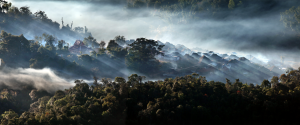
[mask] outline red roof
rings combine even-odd
[[[93,49],[91,49],[85,46],[83,42],[80,40],[76,40],[73,46],[70,47],[69,50],[71,53],[80,53],[81,50],[84,54],[86,51],[93,51]]]
[[[74,44],[74,46],[84,46],[84,43],[80,40],[76,40]]]

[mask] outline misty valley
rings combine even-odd
[[[0,0],[0,125],[163,125],[167,124],[182,125],[242,124],[249,125],[290,124],[294,125],[299,124],[300,98],[300,62],[299,58],[300,36],[300,1],[294,0],[144,0],[90,0],[74,1],[70,0],[54,1],[38,0],[34,1],[18,0]]]

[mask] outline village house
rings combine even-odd
[[[82,41],[80,40],[76,40],[74,44],[74,45],[69,48],[70,53],[79,54],[91,54],[89,53],[93,51],[93,49],[86,47]]]

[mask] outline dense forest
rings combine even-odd
[[[184,46],[175,46],[169,43],[163,43],[151,39],[139,38],[132,41],[126,40],[124,36],[119,35],[107,42],[103,41],[98,41],[92,36],[87,27],[73,27],[73,23],[65,25],[63,19],[60,24],[48,18],[44,11],[31,12],[28,6],[17,8],[11,3],[1,0],[0,17],[0,56],[1,60],[0,71],[7,72],[7,68],[24,68],[41,69],[49,67],[62,77],[74,79],[75,86],[64,90],[58,90],[54,93],[41,89],[29,84],[20,84],[17,90],[5,84],[7,81],[0,80],[0,101],[1,125],[63,125],[67,124],[90,125],[137,125],[144,124],[153,125],[172,124],[176,125],[221,124],[243,124],[247,125],[258,124],[299,124],[298,118],[300,90],[300,68],[296,70],[289,68],[284,72],[271,66],[266,68],[243,57],[238,57],[234,55],[218,55],[211,52],[190,53]],[[299,38],[300,7],[291,7],[291,3],[295,6],[300,5],[297,1],[287,0],[286,4],[280,0],[155,0],[127,0],[101,0],[99,1],[114,4],[124,4],[126,11],[133,12],[139,9],[158,9],[155,14],[170,23],[183,25],[195,20],[200,20],[201,17],[224,19],[229,16],[234,15],[241,18],[250,18],[254,16],[258,16],[275,11],[281,12],[281,22],[288,28],[276,37],[287,37],[284,32],[291,31],[294,36],[290,39],[295,47]],[[81,79],[93,79],[92,85]],[[28,39],[24,37],[25,33],[35,39]],[[208,76],[215,80],[207,80]],[[248,11],[254,6],[253,11]],[[179,68],[174,70],[174,65]],[[95,0],[91,2],[100,2]]]
[[[203,76],[210,75],[210,79],[223,82],[225,78],[232,80],[239,78],[244,82],[259,84],[261,80],[270,78],[273,76],[278,76],[283,72],[273,67],[272,71],[257,64],[251,63],[247,58],[231,57],[228,54],[228,59],[222,59],[226,56],[221,56],[214,54],[209,56],[204,53],[178,53],[189,49],[185,47],[175,47],[171,44],[164,44],[150,39],[140,38],[130,42],[126,41],[125,37],[120,35],[107,42],[103,41],[98,42],[86,28],[80,27],[71,28],[73,26],[65,25],[62,19],[61,29],[60,24],[49,19],[44,11],[38,11],[33,14],[28,7],[23,7],[17,8],[8,3],[3,2],[3,6],[9,8],[4,8],[1,14],[2,20],[0,27],[2,31],[0,36],[3,41],[1,44],[0,56],[8,67],[17,67],[41,69],[47,67],[57,71],[63,76],[71,78],[73,77],[90,79],[94,76],[99,76],[109,78],[113,78],[117,76],[126,77],[130,74],[136,73],[145,76],[150,79],[158,79],[160,78],[182,76],[196,72]],[[84,47],[87,47],[90,51],[74,53],[76,46],[72,45],[78,38],[82,40]],[[177,61],[173,61],[163,60],[166,58],[175,56],[181,59]],[[29,33],[35,39],[26,39],[22,33]],[[226,66],[232,64],[231,72],[228,72]],[[158,56],[166,54],[163,58],[158,59]],[[9,34],[12,32],[17,35]],[[178,67],[176,71],[173,70]]]
[[[56,91],[54,95],[49,96],[46,92],[34,90],[30,92],[30,88],[26,87],[21,91],[17,91],[6,89],[1,90],[1,104],[3,108],[8,108],[15,109],[6,111],[1,115],[1,124],[5,125],[38,124],[60,125],[67,124],[75,124],[82,125],[87,124],[102,125],[121,125],[128,124],[132,125],[145,124],[189,124],[193,125],[200,124],[244,124],[248,125],[253,124],[294,124],[298,123],[299,101],[300,90],[299,80],[300,74],[300,70],[292,70],[288,74],[284,74],[279,78],[274,76],[271,81],[265,80],[259,85],[254,86],[253,84],[241,83],[238,79],[233,83],[227,79],[225,84],[220,82],[208,81],[203,77],[197,74],[193,74],[182,77],[173,78],[167,78],[163,81],[145,81],[144,77],[134,74],[128,77],[128,81],[121,77],[116,77],[113,82],[108,79],[101,79],[102,85],[95,76],[94,85],[90,86],[81,80],[75,80],[76,86],[69,89]],[[23,109],[28,109],[24,113]]]

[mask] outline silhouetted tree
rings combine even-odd
[[[104,49],[104,46],[107,44],[103,41],[101,41],[100,44],[100,49]]]
[[[46,45],[48,45],[52,47],[54,47],[54,45],[57,41],[56,42],[57,38],[54,36],[49,34],[43,33],[42,38],[43,36],[45,43],[46,41]]]
[[[59,42],[58,40],[58,47],[60,51],[63,47],[65,43],[65,41],[64,40],[60,40]]]
[[[123,36],[118,35],[120,36],[116,36],[114,40],[116,41],[116,43],[122,46],[126,44],[125,41],[125,37]]]
[[[161,53],[161,50],[164,45],[159,45],[157,41],[145,39],[146,38],[137,38],[136,41],[131,44],[129,44],[130,48],[126,57],[126,65],[130,68],[136,70],[140,72],[147,73],[152,73],[157,72],[160,64],[156,59],[155,56],[161,54],[163,55],[163,53]]]

